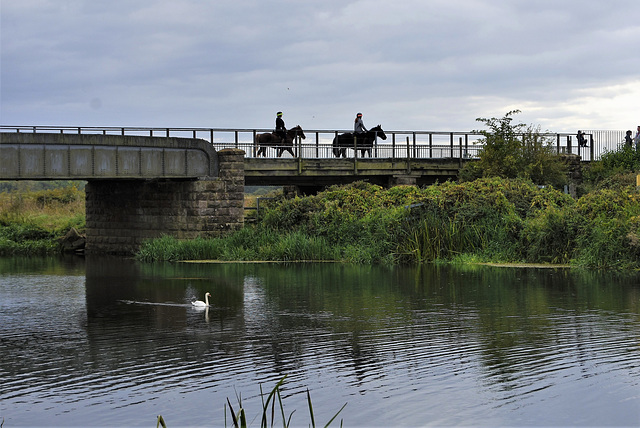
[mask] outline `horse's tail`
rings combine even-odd
[[[335,157],[340,157],[340,152],[339,137],[337,136],[335,137],[334,138],[332,144],[332,150]]]

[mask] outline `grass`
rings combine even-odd
[[[609,178],[576,200],[550,187],[542,189],[523,179],[486,178],[464,183],[447,182],[426,187],[402,186],[387,189],[361,181],[344,186],[333,186],[314,196],[288,198],[281,194],[261,203],[260,216],[243,228],[224,237],[183,241],[167,236],[145,242],[136,256],[143,261],[211,260],[232,261],[336,261],[364,264],[413,264],[436,261],[449,262],[464,260],[499,263],[552,263],[602,269],[640,269],[640,190],[627,179],[627,174]],[[31,254],[48,254],[58,252],[58,241],[72,226],[82,232],[85,226],[84,193],[73,186],[56,189],[0,193],[0,255]]]
[[[281,378],[267,396],[264,392],[260,384],[260,395],[262,402],[262,413],[260,416],[260,428],[266,428],[272,427],[277,423],[286,428],[291,426],[294,410],[287,416],[285,411],[280,388],[284,383],[287,376]],[[241,395],[236,396],[238,403],[235,410],[228,397],[225,406],[225,428],[227,425],[227,404],[233,428],[244,428],[248,427],[247,414],[243,407]],[[307,389],[306,393],[310,420],[309,426],[314,428],[316,427],[315,416],[309,390]],[[329,427],[346,406],[346,402],[324,426],[325,428]],[[157,428],[162,427],[167,428],[166,422],[160,414],[157,418]],[[341,420],[340,427],[343,423],[343,420]],[[298,423],[294,426],[301,426]]]
[[[58,251],[58,240],[64,236],[72,226],[83,232],[85,225],[85,217],[84,192],[73,185],[68,187],[33,191],[7,191],[0,193],[0,255],[13,255],[50,254]]]
[[[620,186],[595,190],[576,200],[550,187],[540,188],[527,180],[491,178],[462,183],[448,182],[423,188],[409,186],[386,189],[363,182],[332,187],[317,195],[292,198],[280,197],[266,203],[263,213],[256,222],[224,238],[181,241],[166,237],[145,243],[137,257],[142,260],[181,260],[194,259],[290,261],[334,260],[352,263],[371,264],[421,263],[434,261],[457,262],[464,260],[498,263],[554,263],[593,268],[640,269],[640,193],[635,186]]]

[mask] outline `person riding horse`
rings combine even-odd
[[[282,140],[283,144],[287,136],[287,132],[284,121],[282,118],[283,113],[281,111],[277,112],[276,122],[276,126],[274,132],[274,134],[278,135]]]
[[[371,157],[371,151],[376,138],[379,137],[383,140],[387,139],[386,135],[380,125],[378,125],[365,132],[359,134],[355,133],[347,133],[338,135],[333,139],[332,146],[332,150],[335,157],[346,157],[346,149],[353,149],[360,150],[362,157],[367,153]],[[356,141],[354,146],[354,137]]]
[[[354,133],[356,134],[356,138],[359,140],[363,137],[366,132],[368,132],[364,125],[362,118],[362,113],[358,112],[356,116],[354,124]]]
[[[262,155],[266,157],[267,147],[275,147],[279,158],[283,153],[285,151],[289,152],[292,156],[295,156],[293,149],[293,145],[297,138],[305,139],[306,137],[302,129],[298,124],[296,126],[286,131],[284,138],[274,132],[258,134],[255,136],[254,143],[254,156],[258,157]]]

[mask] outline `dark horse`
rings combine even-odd
[[[287,136],[284,140],[278,135],[274,133],[265,133],[256,135],[254,143],[254,152],[256,157],[261,156],[266,157],[266,151],[267,147],[275,147],[277,150],[277,156],[280,158],[284,151],[288,151],[293,156],[295,156],[293,150],[293,143],[298,135],[303,139],[307,139],[301,127],[298,125],[287,131]]]
[[[333,154],[337,157],[346,157],[346,148],[356,148],[361,151],[361,157],[364,157],[365,152],[367,152],[370,158],[372,156],[371,152],[373,144],[377,136],[386,141],[386,135],[380,125],[378,125],[363,134],[357,134],[357,140],[354,147],[354,133],[347,133],[339,135],[333,139]]]

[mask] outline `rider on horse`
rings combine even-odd
[[[364,125],[362,118],[362,113],[357,113],[354,124],[354,132],[356,136],[357,139],[360,140],[364,137],[364,135],[367,131],[367,130]]]
[[[283,144],[287,136],[286,132],[287,132],[284,121],[282,118],[283,113],[280,111],[278,113],[277,111],[276,126],[274,133],[274,134],[278,135],[282,140]]]

